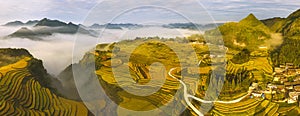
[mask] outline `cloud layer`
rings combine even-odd
[[[77,62],[82,59],[83,55],[94,47],[98,43],[105,43],[116,42],[122,40],[136,39],[134,37],[151,37],[158,36],[167,38],[182,37],[188,36],[194,34],[201,33],[201,32],[182,29],[168,29],[164,28],[156,27],[143,28],[134,30],[112,30],[108,29],[104,31],[101,37],[97,38],[86,35],[79,34],[75,35],[63,34],[55,34],[51,36],[41,37],[46,41],[33,41],[28,39],[20,38],[2,39],[1,37],[8,35],[19,29],[21,27],[8,27],[0,26],[0,48],[25,48],[36,58],[43,60],[44,65],[48,72],[55,75],[59,74],[59,73],[69,65],[72,64],[72,61]],[[76,49],[73,49],[75,45]]]

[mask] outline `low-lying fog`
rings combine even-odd
[[[135,37],[152,37],[157,36],[167,38],[181,37],[185,37],[194,34],[199,34],[199,31],[193,31],[185,29],[170,29],[159,27],[148,27],[137,29],[132,30],[124,29],[125,30],[109,29],[105,30],[103,34],[100,38],[92,37],[88,35],[78,34],[79,35],[59,34],[55,34],[51,36],[43,37],[44,41],[35,41],[28,39],[17,38],[3,39],[2,37],[6,36],[12,33],[21,28],[22,27],[10,27],[0,26],[0,48],[25,48],[36,58],[43,60],[44,65],[48,72],[53,75],[57,75],[65,68],[72,63],[72,58],[76,63],[81,59],[84,53],[93,48],[96,43],[103,43],[114,42],[119,41],[125,39],[135,39]],[[73,47],[76,42],[76,51],[73,58]],[[100,39],[97,41],[95,40]]]

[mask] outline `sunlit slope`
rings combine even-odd
[[[272,35],[271,30],[260,21],[252,14],[251,14],[239,22],[235,22],[225,23],[226,24],[220,26],[216,29],[208,31],[206,31],[205,35],[207,36],[214,35],[218,35],[219,33],[222,35],[223,41],[226,46],[230,48],[238,48],[236,49],[246,48],[252,51],[255,50],[262,44],[267,40],[272,39]]]
[[[178,63],[172,63],[169,61],[178,60],[173,50],[159,42],[149,40],[149,42],[146,42],[137,47],[131,54],[127,53],[129,49],[135,47],[131,44],[123,43],[119,43],[114,47],[119,47],[121,48],[119,52],[113,52],[110,50],[104,52],[104,49],[100,49],[94,53],[89,54],[91,55],[95,55],[96,59],[96,68],[98,68],[96,72],[99,78],[101,84],[108,96],[116,103],[120,106],[127,109],[135,111],[147,111],[157,109],[161,110],[159,110],[155,113],[158,115],[170,115],[175,114],[179,115],[176,108],[172,108],[176,105],[175,104],[168,106],[166,105],[175,99],[176,103],[179,107],[183,107],[181,102],[174,98],[174,95],[180,87],[179,82],[167,76],[167,71],[172,67],[178,66]],[[124,90],[124,89],[128,89],[146,92],[149,92],[158,87],[160,89],[152,94],[144,96],[135,95]],[[150,64],[157,62],[164,64],[165,71],[161,72],[162,70],[158,66],[154,66]],[[170,110],[163,110],[159,108],[163,106],[167,106]],[[126,61],[125,55],[132,55],[129,57],[129,61]],[[155,75],[151,76],[150,71],[156,72]],[[164,81],[163,85],[158,84],[160,81]],[[155,82],[151,84],[147,82],[151,81],[150,80]]]
[[[81,103],[69,100],[59,97],[53,93],[47,88],[41,86],[41,84],[32,77],[31,73],[27,70],[28,63],[32,58],[26,57],[13,64],[5,66],[0,68],[0,116],[25,115],[53,115],[57,116],[66,115],[73,115],[71,116],[77,115],[79,116],[88,115],[88,112],[85,106]]]
[[[260,98],[254,98],[252,99],[246,99],[240,102],[232,104],[227,104],[215,103],[214,105],[214,109],[210,112],[212,112],[212,115],[219,116],[253,116],[251,115],[260,116],[271,116],[286,115],[295,116],[293,115],[298,115],[299,109],[298,107],[292,104],[290,105],[285,105],[278,103],[271,102],[267,100],[264,100]]]
[[[214,105],[213,114],[213,115],[220,116],[230,115],[231,116],[250,115],[273,115],[278,115],[277,111],[279,106],[278,104],[272,103],[266,100],[260,99],[248,99],[238,103],[230,104],[223,104],[217,103]]]
[[[281,46],[276,49],[272,51],[271,56],[275,66],[279,66],[280,64],[289,63],[295,63],[293,64],[299,66],[300,64],[299,54],[300,54],[299,50],[300,44],[300,9],[299,9],[288,16],[288,17],[281,21],[276,22],[274,25],[276,26],[275,31],[276,31],[282,34],[284,38],[284,40]]]

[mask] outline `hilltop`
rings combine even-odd
[[[59,88],[60,87],[60,83],[57,79],[53,77],[49,74],[47,72],[43,65],[42,61],[33,57],[26,49],[9,49],[11,48],[6,49],[1,48],[0,51],[0,67],[15,63],[25,58],[31,58],[27,62],[28,65],[26,67],[27,69],[31,74],[34,78],[36,80],[43,86],[49,88],[52,92],[56,92],[58,94],[55,88]]]
[[[25,49],[0,49],[0,67],[3,66],[14,63],[21,59],[25,57],[32,57],[32,55]]]
[[[216,29],[208,31],[206,31],[205,35],[208,36],[214,35],[218,35],[220,31],[221,36],[223,39],[226,46],[231,48],[240,49],[246,48],[250,50],[254,50],[258,48],[259,45],[263,44],[265,40],[271,39],[271,32],[269,28],[267,27],[259,20],[252,14],[250,14],[245,18],[240,21],[241,22],[236,22],[224,23],[226,24],[220,26]]]

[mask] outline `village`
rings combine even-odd
[[[272,82],[267,83],[266,87],[262,87],[257,83],[252,83],[252,84],[249,88],[250,98],[259,97],[266,99],[268,99],[274,102],[284,102],[290,104],[294,103],[299,102],[298,96],[300,96],[300,68],[296,66],[292,63],[287,63],[274,68],[273,77],[274,77]]]

